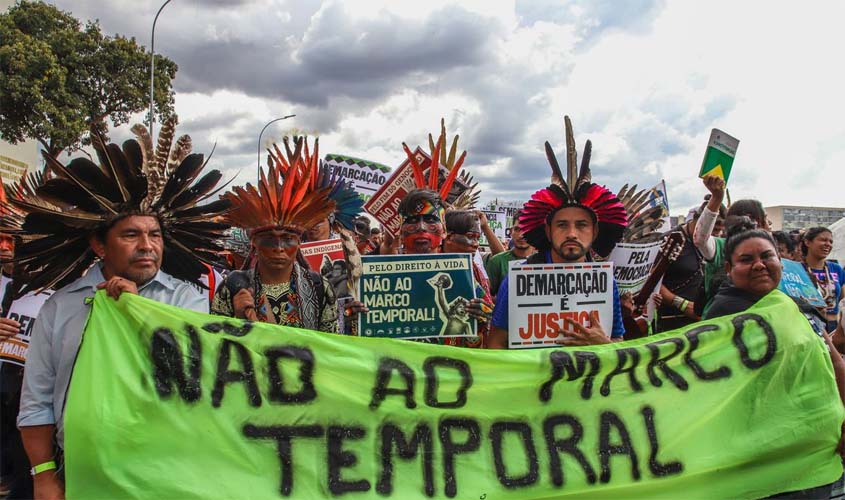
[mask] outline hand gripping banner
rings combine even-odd
[[[747,312],[647,338],[603,346],[515,351],[484,351],[385,339],[346,337],[197,314],[124,293],[119,302],[97,293],[72,378],[65,410],[67,498],[438,498],[491,499],[587,497],[676,498],[699,494],[712,498],[754,498],[831,483],[843,473],[835,450],[843,418],[828,351],[787,296],[775,290]]]

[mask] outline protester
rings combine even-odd
[[[507,274],[510,262],[517,260],[524,260],[534,253],[534,249],[526,240],[523,232],[518,223],[522,210],[518,210],[514,213],[513,220],[514,222],[511,231],[511,237],[512,249],[492,256],[486,263],[486,269],[490,283],[490,289],[494,296],[494,300],[504,278]]]
[[[707,200],[697,209],[692,211],[690,220],[684,224],[677,226],[668,232],[662,241],[666,242],[670,234],[679,235],[683,245],[678,257],[670,263],[665,272],[659,292],[654,295],[655,302],[658,307],[655,328],[656,333],[667,331],[683,327],[700,320],[700,316],[695,313],[695,303],[699,298],[699,290],[703,282],[704,260],[700,251],[696,248],[693,239],[697,222],[706,206],[709,200]],[[721,231],[726,211],[725,206],[719,205],[719,214],[714,231]]]
[[[833,332],[836,328],[839,309],[839,303],[842,296],[842,288],[845,283],[845,272],[838,263],[826,260],[833,248],[833,241],[832,232],[824,227],[814,227],[807,230],[801,243],[801,252],[803,261],[827,306],[825,313],[828,331]]]
[[[795,252],[797,245],[795,241],[790,234],[783,231],[775,231],[771,233],[777,245],[778,252],[781,259],[787,259],[795,261],[802,261],[802,258],[796,258]]]
[[[314,166],[317,157],[301,155],[305,138],[297,136],[295,151],[285,159],[271,154],[271,162],[266,176],[262,173],[258,190],[249,183],[245,188],[237,187],[225,196],[234,205],[227,217],[229,223],[248,231],[257,261],[251,269],[230,272],[219,288],[212,305],[212,312],[216,314],[288,326],[334,333],[338,331],[337,315],[334,290],[324,277],[310,269],[299,251],[302,237],[306,229],[327,218],[336,209],[336,203],[329,198],[329,188],[315,189],[317,170]],[[289,183],[301,189],[295,190],[287,187]]]
[[[607,257],[621,238],[627,223],[627,214],[624,206],[610,190],[591,181],[592,174],[589,168],[589,153],[585,152],[578,178],[574,177],[574,140],[569,120],[566,116],[568,175],[565,182],[550,144],[546,143],[547,153],[552,169],[552,184],[547,188],[536,192],[525,205],[518,222],[527,241],[539,251],[527,260],[527,264],[588,262],[592,251],[603,259]],[[591,316],[589,328],[568,320],[573,329],[564,329],[562,343],[566,345],[589,345],[623,340],[624,331],[618,287],[614,278],[613,283],[613,323],[607,326],[610,336],[599,322],[597,313]],[[508,344],[508,296],[509,280],[506,276],[498,292],[493,318],[489,344],[490,348],[505,349]],[[585,149],[590,150],[589,140]]]
[[[30,474],[30,465],[25,451],[20,433],[15,424],[18,416],[23,378],[26,346],[21,349],[21,343],[30,338],[34,320],[44,303],[52,295],[51,291],[37,293],[31,292],[15,300],[13,277],[14,265],[11,261],[14,257],[15,240],[10,234],[0,233],[0,258],[3,262],[0,283],[0,347],[3,353],[0,357],[0,464],[7,500],[33,498],[32,478]],[[5,199],[0,188],[0,198],[5,204]],[[14,346],[18,349],[5,349]],[[24,351],[23,355],[15,354]]]
[[[482,228],[487,219],[483,216],[483,212],[466,210],[446,211],[445,221],[446,236],[442,244],[443,253],[466,253],[474,256],[478,249]],[[489,315],[492,311],[492,303],[489,281],[486,275],[477,263],[473,260],[473,275],[480,289],[477,297],[471,301],[470,305],[479,304],[485,314],[475,317],[479,320],[477,336],[461,338],[445,338],[446,345],[461,345],[465,347],[484,347],[489,333]]]
[[[725,278],[724,253],[725,238],[716,237],[712,235],[718,216],[718,210],[725,196],[725,182],[722,178],[708,174],[703,179],[704,186],[710,191],[711,196],[699,219],[693,237],[695,245],[701,253],[705,260],[704,275],[704,291],[703,298],[699,300],[696,309],[696,314],[703,315]],[[769,224],[763,206],[758,200],[746,199],[734,202],[727,211],[726,218],[726,231],[732,217],[746,216],[755,222],[758,228],[769,232]]]
[[[222,176],[219,171],[211,171],[194,183],[203,167],[203,156],[178,146],[170,153],[174,122],[162,125],[172,133],[159,139],[160,157],[134,140],[125,141],[122,149],[114,144],[106,146],[99,133],[92,131],[93,144],[103,165],[99,167],[86,158],[77,158],[65,167],[47,153],[44,157],[55,176],[32,192],[8,201],[27,214],[21,232],[24,241],[15,257],[22,286],[19,295],[66,284],[45,302],[34,324],[26,362],[18,423],[33,470],[35,498],[62,498],[61,452],[64,442],[63,414],[69,382],[90,307],[87,298],[100,289],[116,300],[123,293],[138,294],[150,299],[200,312],[208,312],[204,298],[189,281],[196,284],[205,268],[202,261],[210,261],[221,248],[217,243],[227,226],[211,220],[229,209],[227,200],[203,204]],[[144,128],[142,133],[142,144],[152,143]],[[70,213],[63,206],[77,207]],[[167,160],[173,161],[169,170]]]
[[[726,242],[724,246],[725,264],[730,281],[722,284],[704,318],[709,319],[738,313],[746,310],[770,293],[776,290],[781,279],[782,269],[775,242],[770,233],[764,230],[754,229],[757,224],[746,218],[744,222],[735,224],[729,228]],[[845,404],[845,362],[835,349],[831,338],[825,330],[825,322],[814,308],[805,303],[798,303],[799,307],[815,331],[827,344],[841,401]],[[833,483],[797,492],[788,492],[774,497],[781,498],[829,498]],[[842,454],[844,441],[840,440],[838,451]]]

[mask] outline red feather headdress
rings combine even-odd
[[[545,227],[551,218],[559,209],[567,207],[580,207],[588,210],[593,216],[599,227],[598,235],[591,248],[600,257],[607,257],[621,238],[628,221],[625,208],[615,194],[605,187],[593,183],[589,166],[591,151],[591,141],[587,141],[584,150],[580,170],[576,177],[577,153],[570,118],[566,116],[565,121],[567,156],[567,180],[564,179],[554,152],[549,142],[545,142],[546,155],[552,170],[552,184],[548,187],[536,192],[524,206],[519,222],[527,241],[538,250],[546,250],[551,246],[545,232]]]
[[[262,168],[257,188],[249,183],[244,187],[235,187],[226,196],[232,203],[234,208],[227,214],[227,219],[232,225],[248,230],[251,234],[272,229],[278,229],[300,234],[327,217],[335,210],[336,202],[330,199],[332,186],[319,186],[319,141],[315,141],[313,154],[310,153],[306,139],[302,137],[295,137],[293,151],[287,137],[283,141],[285,149],[285,154],[274,143],[273,150],[269,150],[270,156],[267,173]]]

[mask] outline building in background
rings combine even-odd
[[[37,141],[27,140],[14,145],[4,140],[0,139],[0,177],[3,183],[10,183],[19,181],[24,174],[34,172],[40,168],[41,162],[39,158],[39,145]]]
[[[766,213],[771,223],[772,230],[782,230],[787,231],[795,229],[804,229],[817,226],[823,226],[828,227],[845,216],[845,208],[839,207],[784,206],[765,207]]]

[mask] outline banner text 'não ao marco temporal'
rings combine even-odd
[[[396,340],[347,337],[239,321],[185,311],[126,294],[117,302],[100,293],[96,296],[69,391],[65,419],[68,498],[178,497],[321,498],[557,498],[567,496],[679,497],[699,490],[711,498],[751,498],[833,482],[843,471],[834,452],[843,416],[826,348],[787,297],[775,291],[745,313],[638,340],[584,348],[507,351],[471,350]]]

